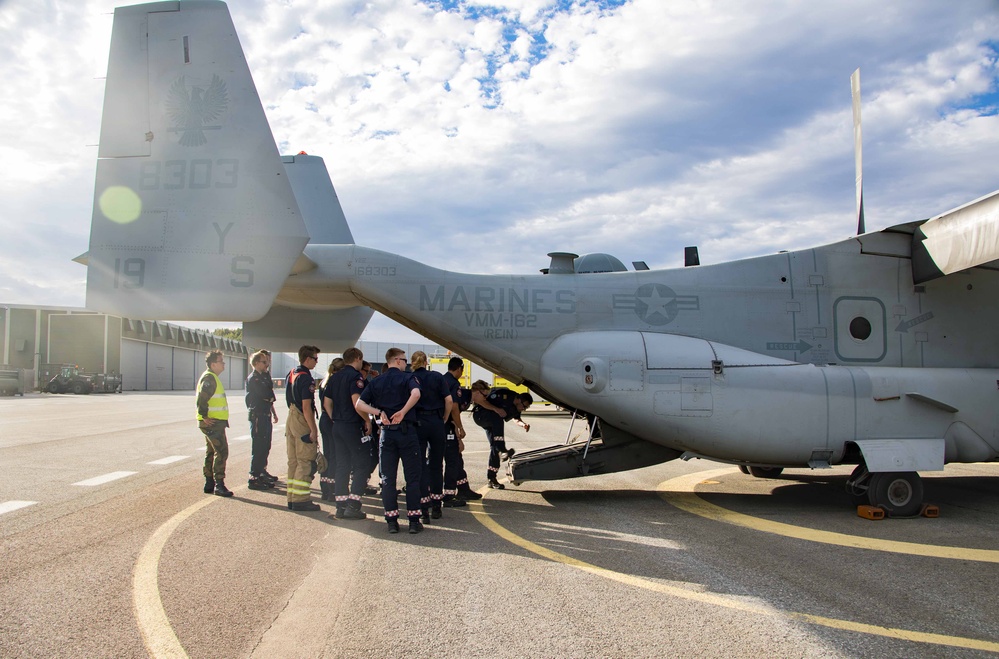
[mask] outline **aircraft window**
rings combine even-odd
[[[869,338],[872,332],[872,327],[870,321],[863,317],[858,316],[850,322],[849,329],[851,336],[858,341],[863,341]]]

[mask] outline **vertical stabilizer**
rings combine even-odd
[[[354,244],[354,240],[322,157],[299,154],[294,156],[286,156],[282,157],[294,194],[306,225],[311,244]]]
[[[205,0],[146,4],[116,9],[105,97],[88,265],[87,304],[89,308],[131,317],[200,320],[253,320],[265,315],[309,238],[225,3]]]

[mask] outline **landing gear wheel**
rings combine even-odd
[[[905,517],[917,515],[921,509],[923,501],[923,485],[920,476],[915,472],[878,472],[872,474],[867,494],[870,505],[883,508],[889,516],[900,517]]]
[[[749,475],[750,471],[748,467],[744,465],[739,465],[739,470],[744,474]]]
[[[753,476],[759,478],[776,478],[780,476],[784,468],[776,467],[768,467],[748,466],[748,473]]]

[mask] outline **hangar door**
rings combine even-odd
[[[194,391],[197,380],[204,368],[204,354],[197,351],[134,340],[122,339],[122,361],[123,389],[131,391]],[[227,359],[227,372],[230,365],[238,369],[245,361]],[[230,383],[227,375],[223,373],[223,385],[229,388]]]
[[[122,339],[122,361],[123,389],[133,391],[164,391],[173,389],[173,347],[145,342]]]

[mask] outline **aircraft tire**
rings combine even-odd
[[[889,516],[898,517],[904,517],[915,516],[920,512],[923,501],[923,486],[921,478],[917,472],[879,472],[872,473],[868,493],[868,501],[870,505],[883,508]]]
[[[748,469],[749,474],[758,478],[776,478],[780,476],[784,468],[776,467],[767,467],[749,466]]]
[[[744,474],[749,475],[750,472],[748,467],[744,465],[739,465],[739,470]]]

